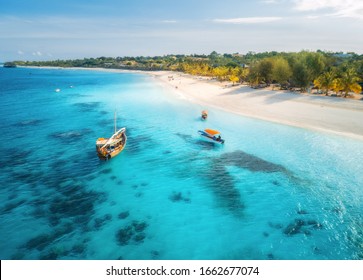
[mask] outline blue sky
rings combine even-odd
[[[125,56],[179,54],[208,54],[214,50],[220,53],[275,51],[325,50],[363,53],[363,0],[217,0],[126,0],[63,0],[59,1],[43,0],[0,0],[0,61],[17,60],[42,60],[110,56]]]

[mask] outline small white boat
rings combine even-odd
[[[215,143],[224,144],[225,140],[221,138],[221,135],[219,131],[211,129],[205,129],[204,131],[200,130],[198,132],[201,136],[201,137],[209,142]]]
[[[54,92],[58,92],[62,91],[58,88],[54,90],[56,91]]]

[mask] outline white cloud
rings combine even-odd
[[[215,22],[222,23],[243,24],[249,24],[264,23],[277,21],[283,19],[280,17],[247,17],[245,18],[240,18],[222,19],[216,19],[212,20]]]
[[[294,0],[295,8],[300,11],[316,11],[325,9],[326,10],[331,10],[332,12],[329,16],[347,17],[354,18],[363,19],[363,0],[347,0],[343,1],[339,0]]]
[[[175,20],[164,20],[161,22],[166,23],[177,23],[177,21]]]
[[[37,52],[33,52],[32,55],[35,56],[42,56],[42,53],[39,51],[35,51]]]
[[[20,55],[24,55],[24,52],[20,50],[19,49],[17,53]]]

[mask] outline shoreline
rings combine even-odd
[[[179,97],[194,103],[247,117],[321,132],[343,136],[363,141],[363,102],[359,100],[346,99],[340,98],[290,92],[278,90],[260,89],[253,89],[246,85],[241,85],[233,86],[227,82],[219,82],[210,78],[194,76],[184,73],[164,71],[147,73],[154,77],[162,85],[170,90]]]
[[[247,117],[317,131],[343,136],[363,141],[363,101],[333,97],[327,97],[319,95],[297,93],[279,90],[261,89],[253,89],[246,85],[239,85],[233,86],[227,82],[219,82],[209,77],[194,76],[180,72],[166,71],[150,71],[115,69],[95,68],[80,68],[38,67],[25,67],[23,68],[82,70],[99,71],[117,73],[139,73],[154,77],[156,82],[162,87],[176,95],[177,97],[199,105],[217,109]]]

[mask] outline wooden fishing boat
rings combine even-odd
[[[114,127],[115,131],[113,135],[109,138],[98,138],[96,142],[96,150],[98,155],[100,159],[107,160],[108,160],[118,155],[125,148],[127,140],[126,132],[126,128],[125,127],[118,130],[116,130],[116,115],[115,113],[114,122],[115,122]]]
[[[225,140],[221,138],[221,135],[219,131],[211,129],[205,129],[204,131],[200,130],[198,132],[204,140],[206,140],[210,142],[215,143],[224,144]]]

